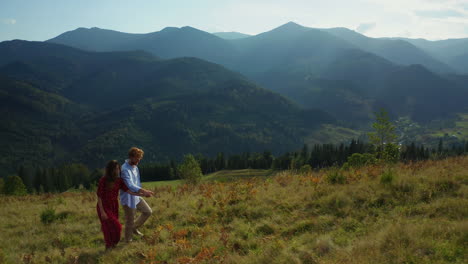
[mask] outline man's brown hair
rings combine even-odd
[[[143,158],[144,152],[143,150],[136,147],[132,147],[128,152],[128,156],[130,157]]]

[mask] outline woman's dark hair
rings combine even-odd
[[[107,182],[112,183],[116,181],[120,176],[120,165],[116,160],[112,160],[108,162],[105,169],[105,175]]]

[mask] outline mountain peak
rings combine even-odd
[[[270,33],[278,33],[282,35],[289,35],[293,34],[293,35],[304,32],[310,30],[310,28],[305,27],[298,24],[294,22],[289,22],[276,28],[270,31],[260,34],[258,35],[262,35]]]
[[[277,29],[300,29],[305,28],[305,27],[294,22],[291,21],[287,23],[278,27]]]
[[[171,32],[179,30],[179,28],[175,27],[167,27],[163,28],[160,32]]]

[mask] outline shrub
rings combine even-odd
[[[307,165],[303,165],[300,169],[299,172],[302,174],[308,174],[312,172],[312,168],[309,164],[305,164]]]
[[[326,178],[327,182],[331,183],[332,184],[342,184],[346,183],[346,178],[339,170],[335,169],[334,169],[327,173]]]
[[[394,180],[395,176],[393,171],[389,169],[385,171],[384,171],[381,176],[380,179],[380,183],[384,185],[391,185]]]
[[[57,220],[61,220],[67,218],[69,214],[69,212],[62,212],[57,214],[54,208],[50,207],[48,207],[42,211],[40,216],[42,224],[49,224]]]
[[[45,209],[41,212],[41,213],[40,217],[43,224],[48,224],[52,223],[55,219],[56,218],[56,214],[55,209],[49,207]]]
[[[268,224],[264,224],[260,226],[259,226],[256,230],[258,234],[269,235],[274,234],[275,232],[274,228],[272,227]]]
[[[377,159],[374,154],[366,153],[362,154],[358,153],[353,154],[347,158],[347,161],[345,166],[350,167],[358,168],[363,166],[372,165],[377,163]]]
[[[199,164],[196,160],[193,155],[189,154],[184,157],[184,159],[183,163],[178,166],[178,172],[181,178],[190,184],[194,184],[198,183],[201,179],[202,175],[201,169]]]
[[[389,143],[385,145],[382,155],[382,159],[386,162],[391,163],[397,163],[399,160],[400,156],[399,147],[398,145]]]
[[[4,184],[4,193],[8,195],[26,195],[27,193],[26,187],[20,177],[16,175],[8,176]]]

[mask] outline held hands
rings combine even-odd
[[[150,197],[154,195],[154,192],[148,190],[144,190],[146,191],[146,193],[145,197]]]
[[[140,189],[139,192],[140,195],[146,197],[150,197],[154,195],[154,192],[144,189]]]

